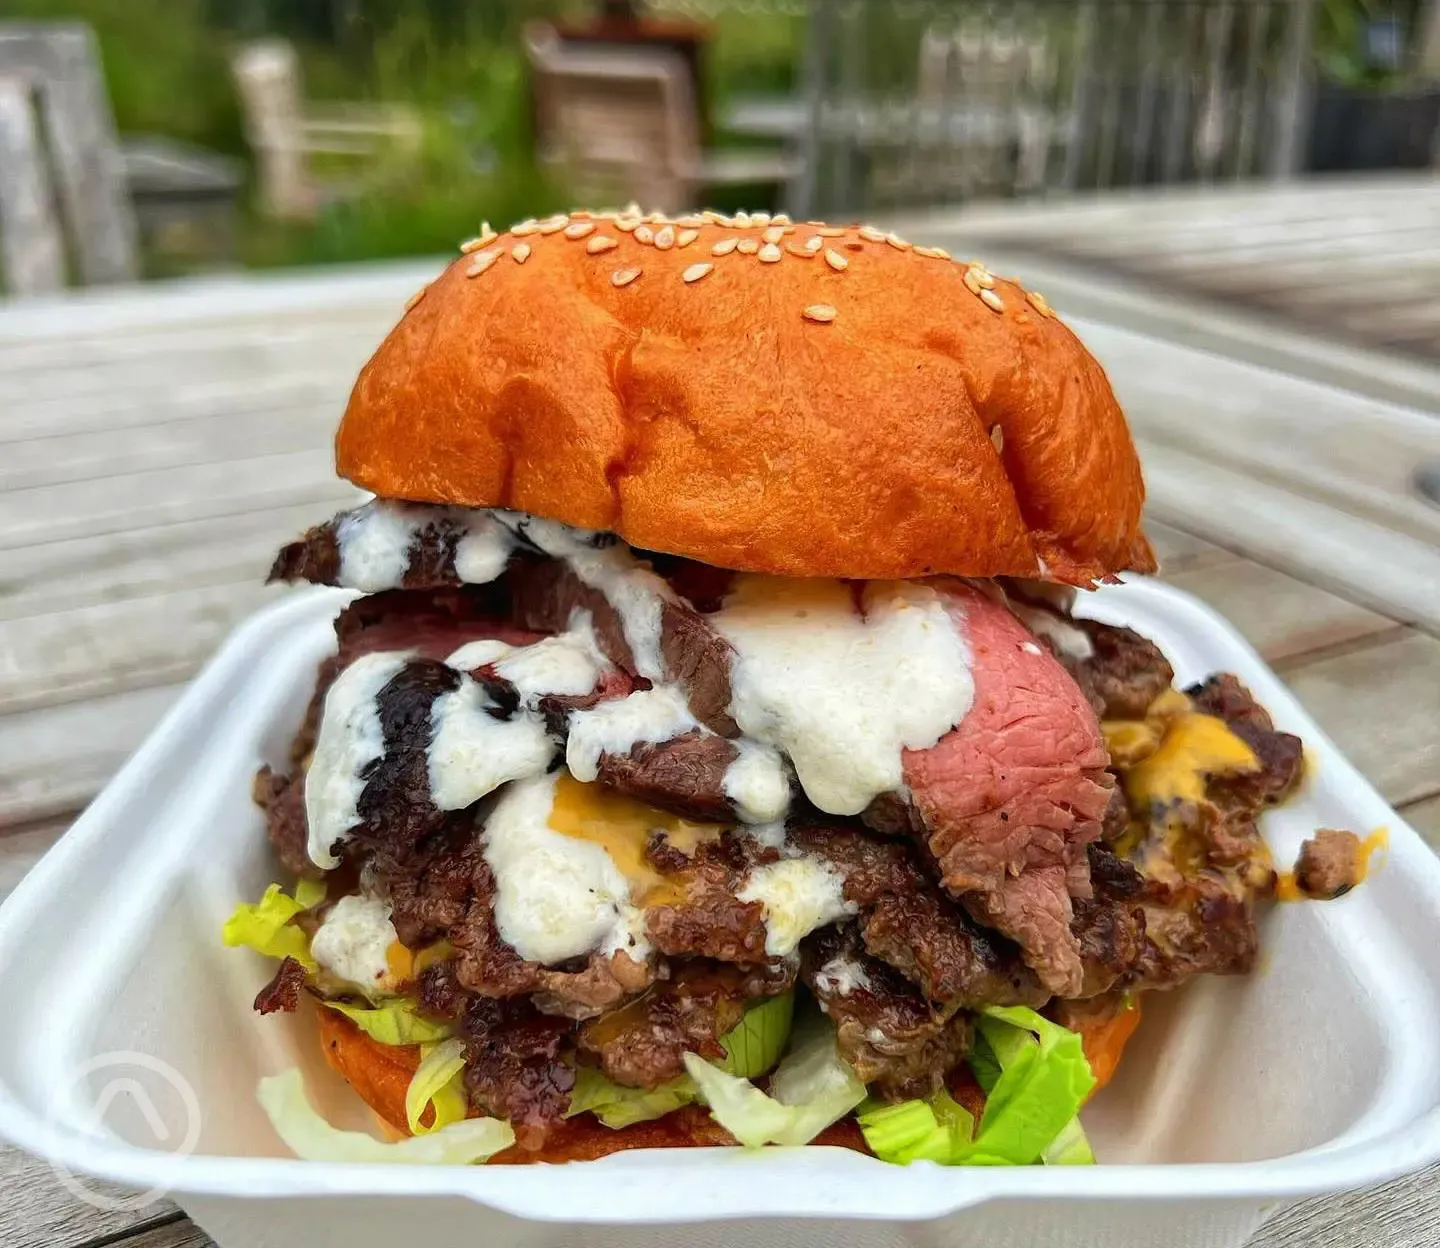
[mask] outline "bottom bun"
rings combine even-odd
[[[591,1160],[626,1149],[734,1145],[735,1140],[700,1107],[691,1105],[657,1119],[614,1131],[586,1113],[558,1124],[549,1134],[543,1147],[533,1151],[514,1146],[492,1157],[489,1164]],[[408,1136],[405,1092],[420,1059],[417,1046],[387,1046],[374,1041],[341,1013],[320,1008],[319,1028],[324,1057],[376,1114],[388,1139]],[[814,1142],[866,1151],[861,1133],[852,1118],[830,1126]]]

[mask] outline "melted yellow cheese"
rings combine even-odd
[[[644,853],[652,835],[660,831],[671,845],[689,856],[705,841],[719,837],[724,825],[692,822],[617,793],[598,784],[585,784],[564,772],[557,778],[554,799],[548,822],[550,828],[567,836],[601,845],[630,884],[632,905],[658,904],[673,889],[669,881],[649,864]]]
[[[1159,746],[1162,729],[1145,721],[1131,720],[1104,720],[1101,725],[1109,756],[1113,764],[1122,768],[1133,767],[1154,754]]]
[[[1133,808],[1142,810],[1153,805],[1165,805],[1176,801],[1199,802],[1204,798],[1206,777],[1216,775],[1242,774],[1258,770],[1259,762],[1252,750],[1217,717],[1187,711],[1170,719],[1156,752],[1126,772],[1124,779],[1126,791]]]

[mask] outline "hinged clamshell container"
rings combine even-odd
[[[1118,1078],[1082,1115],[1102,1165],[1092,1168],[940,1169],[928,1163],[896,1168],[842,1149],[645,1151],[563,1166],[436,1168],[305,1163],[287,1157],[252,1095],[260,1076],[300,1064],[317,1105],[339,1126],[364,1127],[368,1112],[323,1062],[309,1017],[259,1018],[249,1007],[271,969],[252,953],[222,948],[218,931],[233,906],[280,876],[249,793],[257,764],[281,761],[313,687],[315,664],[333,647],[331,620],[346,597],[337,591],[299,591],[245,623],[96,802],[0,909],[0,1135],[76,1174],[167,1192],[224,1248],[395,1248],[395,1244],[617,1245],[944,1245],[948,1248],[1136,1248],[1238,1245],[1286,1198],[1367,1184],[1422,1167],[1440,1155],[1440,866],[1228,625],[1190,597],[1157,583],[1135,582],[1083,596],[1084,613],[1133,627],[1162,646],[1184,683],[1221,669],[1237,673],[1283,728],[1303,737],[1310,762],[1302,792],[1263,822],[1278,863],[1288,862],[1317,826],[1390,833],[1365,885],[1336,902],[1277,905],[1264,920],[1261,968],[1249,978],[1202,980],[1168,996],[1152,995]],[[123,1075],[150,1090],[146,1098],[115,1094]]]

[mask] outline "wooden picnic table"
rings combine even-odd
[[[357,494],[332,476],[330,435],[356,370],[434,262],[294,277],[247,277],[71,297],[0,310],[0,896],[11,888],[134,747],[237,620],[284,591],[261,583],[274,548]],[[1024,271],[1072,321],[1106,364],[1131,416],[1150,482],[1150,528],[1171,582],[1209,601],[1238,626],[1351,758],[1422,833],[1440,845],[1440,513],[1409,490],[1414,463],[1440,459],[1440,370],[1270,329],[1037,263]],[[0,1242],[11,1248],[201,1248],[206,1236],[164,1201],[138,1212],[106,1212],[77,1201],[39,1160],[0,1150]],[[1432,1173],[1361,1194],[1306,1202],[1277,1216],[1253,1241],[1253,1248],[1399,1248],[1440,1243],[1440,1203]],[[931,221],[926,239],[959,247],[956,224]]]

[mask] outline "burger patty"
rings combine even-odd
[[[375,699],[384,750],[364,774],[357,824],[337,850],[370,890],[389,900],[398,939],[410,949],[447,941],[454,956],[422,972],[414,987],[424,1012],[458,1021],[468,1054],[467,1084],[476,1107],[511,1119],[524,1146],[535,1148],[566,1111],[576,1055],[628,1086],[654,1087],[681,1073],[685,1051],[711,1054],[749,999],[785,990],[798,976],[835,1022],[842,1051],[880,1094],[899,1097],[933,1092],[968,1050],[973,1009],[1175,985],[1198,973],[1248,970],[1256,948],[1254,905],[1274,884],[1254,816],[1289,790],[1299,772],[1299,741],[1279,732],[1233,677],[1219,677],[1190,691],[1195,708],[1224,720],[1261,762],[1251,774],[1209,777],[1204,800],[1185,812],[1130,809],[1118,787],[1091,707],[1111,716],[1144,713],[1172,676],[1158,649],[1129,631],[1084,622],[1091,653],[1078,659],[1035,637],[993,596],[957,582],[945,589],[972,646],[976,689],[971,713],[932,749],[905,752],[906,798],[886,794],[856,819],[823,815],[795,796],[785,848],[840,876],[846,916],[807,935],[796,959],[769,953],[765,906],[741,896],[753,872],[782,862],[780,850],[745,831],[721,831],[685,847],[655,833],[642,857],[665,887],[644,914],[649,954],[597,953],[549,966],[526,960],[499,936],[495,879],[480,846],[487,804],[443,812],[432,801],[426,764],[437,697],[476,681],[498,723],[515,714],[522,694],[491,662],[462,673],[442,661],[465,643],[489,638],[521,647],[568,625],[577,607],[589,612],[598,645],[612,664],[589,694],[542,697],[541,716],[561,747],[572,712],[647,689],[616,612],[561,564],[521,550],[499,582],[479,587],[454,585],[454,544],[440,523],[420,531],[403,588],[355,600],[336,619],[338,654],[321,665],[310,709],[293,745],[290,775],[262,769],[255,788],[273,845],[288,867],[311,877],[304,782],[328,688],[356,659],[385,651],[410,652]],[[727,574],[676,560],[658,560],[676,593],[659,614],[665,672],[681,683],[698,728],[598,760],[598,782],[661,809],[721,825],[735,822],[724,778],[738,751],[729,714],[731,649],[698,608],[722,597]],[[277,574],[334,577],[338,556],[324,526],[277,561]],[[267,1009],[294,1008],[293,973],[262,994]],[[1187,847],[1175,853],[1177,818]]]

